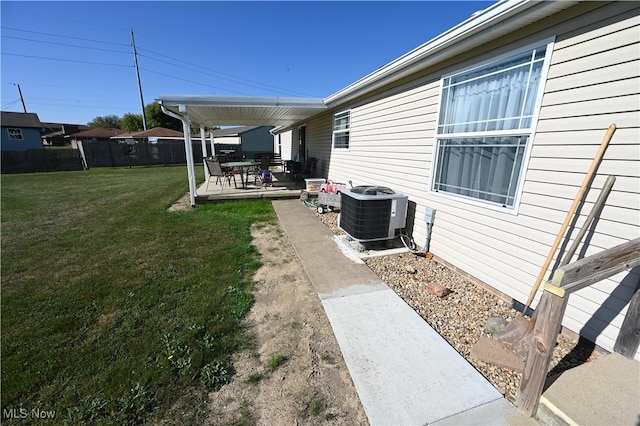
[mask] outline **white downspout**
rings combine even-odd
[[[183,129],[188,176],[190,199],[191,207],[195,209],[195,198],[196,192],[195,177],[195,173],[193,157],[191,146],[190,121],[188,116],[186,113],[186,108],[183,104],[179,106],[179,111],[185,113],[185,117],[166,109],[164,105],[160,104],[162,111],[167,115],[180,120],[183,125]]]
[[[207,150],[205,136],[205,127],[201,125],[200,129],[201,145],[203,157],[203,165],[205,177],[205,181],[209,182],[208,181],[210,177],[208,169],[204,160],[205,157],[207,157]]]
[[[215,156],[215,150],[214,139],[213,130],[211,130],[210,133],[210,144],[212,155]]]

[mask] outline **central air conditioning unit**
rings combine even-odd
[[[350,237],[354,240],[362,242],[389,240],[396,238],[396,230],[405,228],[408,202],[408,196],[396,193],[387,187],[377,186],[358,186],[348,189],[342,189],[341,194],[341,202],[338,226]]]

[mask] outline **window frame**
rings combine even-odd
[[[351,108],[346,110],[340,111],[333,114],[332,121],[332,149],[337,150],[349,151],[350,147],[351,115]],[[346,113],[348,120],[346,129],[342,129],[336,130],[336,117]],[[336,146],[336,135],[345,135],[348,137],[347,146]]]
[[[21,128],[7,128],[8,136],[10,140],[24,140],[24,137]],[[14,135],[12,135],[12,132],[16,132],[19,133],[19,137],[14,137]]]
[[[527,170],[540,113],[545,86],[550,66],[555,40],[555,36],[510,51],[469,66],[461,68],[440,77],[439,102],[437,107],[431,167],[429,182],[429,192],[433,195],[484,208],[514,215],[518,214]],[[470,73],[493,64],[497,65],[503,63],[516,56],[542,47],[546,48],[540,72],[540,81],[532,109],[531,122],[528,127],[515,129],[449,133],[440,133],[441,126],[440,121],[443,112],[444,80],[458,76]],[[475,197],[448,192],[435,190],[436,178],[440,171],[440,154],[442,149],[440,141],[448,139],[465,139],[497,137],[505,137],[507,136],[523,136],[528,137],[524,151],[515,190],[513,205],[509,206],[501,205],[495,202],[479,199]]]

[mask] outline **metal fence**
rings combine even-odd
[[[44,172],[66,171],[83,170],[83,163],[79,151],[70,149],[32,149],[34,150],[16,151],[2,151],[1,156],[1,168],[0,172],[4,174],[31,173]]]
[[[86,142],[82,144],[88,168],[95,167],[115,167],[159,165],[186,164],[186,156],[184,144],[174,142],[142,143],[128,144],[115,141],[99,141],[95,142]],[[200,143],[192,143],[193,155],[194,159],[199,162],[202,157],[202,148]]]
[[[184,143],[180,142],[162,141],[155,143],[140,143],[130,144],[113,141],[82,142],[82,150],[74,149],[44,149],[20,151],[2,151],[1,173],[25,173],[80,170],[96,167],[122,167],[187,164]],[[220,150],[232,151],[228,158],[241,159],[243,155],[241,147],[237,145],[215,145],[216,155],[220,155]],[[202,146],[200,142],[192,143],[193,157],[196,163],[201,163],[203,156]],[[83,152],[86,163],[86,168],[83,164]],[[210,144],[205,147],[210,151]],[[207,156],[212,154],[207,152]]]

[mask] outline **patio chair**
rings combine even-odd
[[[231,171],[223,170],[220,163],[218,159],[214,157],[215,158],[204,158],[205,163],[207,167],[209,174],[209,178],[206,186],[205,191],[207,191],[210,182],[212,178],[216,177],[216,185],[219,181],[221,185],[221,194],[224,190],[225,180],[230,185],[231,178],[233,178],[235,187],[237,188],[237,183],[235,178],[235,174]]]
[[[300,179],[304,179],[310,177],[314,177],[316,166],[318,162],[319,159],[315,157],[309,157],[308,161],[305,164],[304,169],[300,172],[299,177]]]

